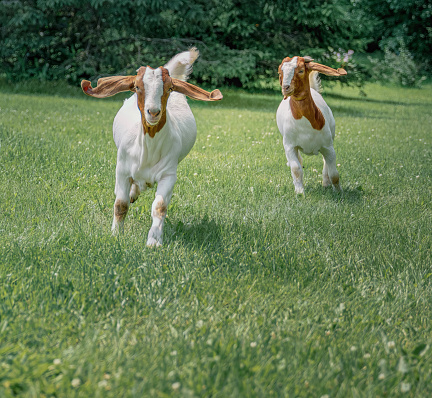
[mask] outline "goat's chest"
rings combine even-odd
[[[284,145],[299,148],[305,155],[317,155],[321,149],[332,145],[332,139],[331,132],[327,123],[323,127],[320,131],[312,128],[311,124],[307,118],[303,117],[300,119],[295,121],[295,123],[290,123],[290,121],[295,119],[288,120],[287,123],[281,131],[284,139]]]

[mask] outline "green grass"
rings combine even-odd
[[[69,90],[66,98],[59,87],[40,95],[3,87],[0,100],[0,397],[49,397],[193,397],[362,397],[391,396],[424,397],[432,395],[432,269],[431,265],[432,125],[430,86],[420,90],[367,85],[367,98],[359,98],[356,90],[333,87],[324,93],[337,122],[335,146],[344,195],[340,196],[320,186],[321,158],[304,156],[306,198],[296,198],[274,116],[282,95],[225,90],[222,103],[190,102],[198,125],[198,139],[192,151],[178,168],[178,179],[168,214],[163,248],[149,249],[145,245],[154,190],[146,191],[129,210],[123,237],[110,236],[114,196],[116,151],[110,126],[122,100],[96,100]]]

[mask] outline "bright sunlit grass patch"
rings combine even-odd
[[[145,192],[129,209],[123,237],[110,236],[114,196],[116,149],[112,140],[111,123],[122,101],[6,92],[0,95],[0,383],[0,396],[131,396],[275,396],[427,396],[431,394],[432,349],[431,272],[432,123],[430,85],[421,90],[368,85],[364,99],[353,89],[335,87],[323,93],[336,119],[335,151],[344,192],[341,196],[321,187],[322,159],[304,156],[305,198],[296,198],[275,119],[280,94],[249,94],[243,91],[224,90],[224,101],[209,104],[190,101],[198,126],[198,139],[190,155],[181,162],[165,229],[164,247],[154,250],[145,246],[154,191]]]

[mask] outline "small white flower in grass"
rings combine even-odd
[[[389,341],[387,344],[388,348],[391,349],[395,348],[395,342],[393,341]]]
[[[357,350],[357,347],[355,346],[351,346],[350,350],[353,352]]]
[[[363,357],[366,359],[369,359],[371,356],[371,354],[367,353],[365,353]]]
[[[316,170],[314,167],[313,172],[317,173],[318,172],[317,169]]]
[[[58,359],[54,359],[53,364],[56,365],[60,365],[61,364],[61,360],[57,358]]]
[[[253,349],[254,348],[257,346],[257,343],[255,342],[251,342],[250,345]]]
[[[384,380],[385,378],[385,374],[384,373],[380,373],[378,376],[379,381],[380,380]]]
[[[406,392],[410,391],[411,387],[411,384],[410,383],[406,383],[402,382],[401,385],[401,391],[402,393],[406,393]]]
[[[416,178],[419,178],[421,176],[417,175]]]
[[[207,135],[207,138],[210,138],[211,136],[212,135]]]
[[[177,355],[177,351],[175,350],[171,352],[170,355],[172,356],[176,356]]]
[[[201,196],[202,195],[197,195],[197,198],[200,198]]]
[[[196,176],[199,174],[197,173],[192,174],[195,176]]]
[[[176,382],[172,384],[172,389],[175,390],[179,390],[181,386],[182,385],[178,382]]]
[[[72,387],[77,388],[80,386],[81,382],[79,378],[74,378],[71,382]]]
[[[342,165],[338,163],[337,166],[340,167]]]
[[[367,158],[368,162],[370,159],[371,158]]]
[[[196,324],[197,329],[198,328],[201,328],[204,324],[205,323],[201,320],[198,320]]]
[[[383,174],[379,174],[379,177],[383,176],[381,175]]]
[[[327,394],[323,395],[319,398],[329,398],[329,395]]]
[[[108,381],[104,379],[105,380],[102,380],[98,382],[98,386],[102,388],[106,387],[108,385]]]
[[[254,251],[253,250],[252,255],[257,255],[257,253],[258,252]]]

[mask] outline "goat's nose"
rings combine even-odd
[[[156,109],[150,110],[149,108],[148,112],[152,117],[156,117],[160,114],[160,110],[154,110]]]

